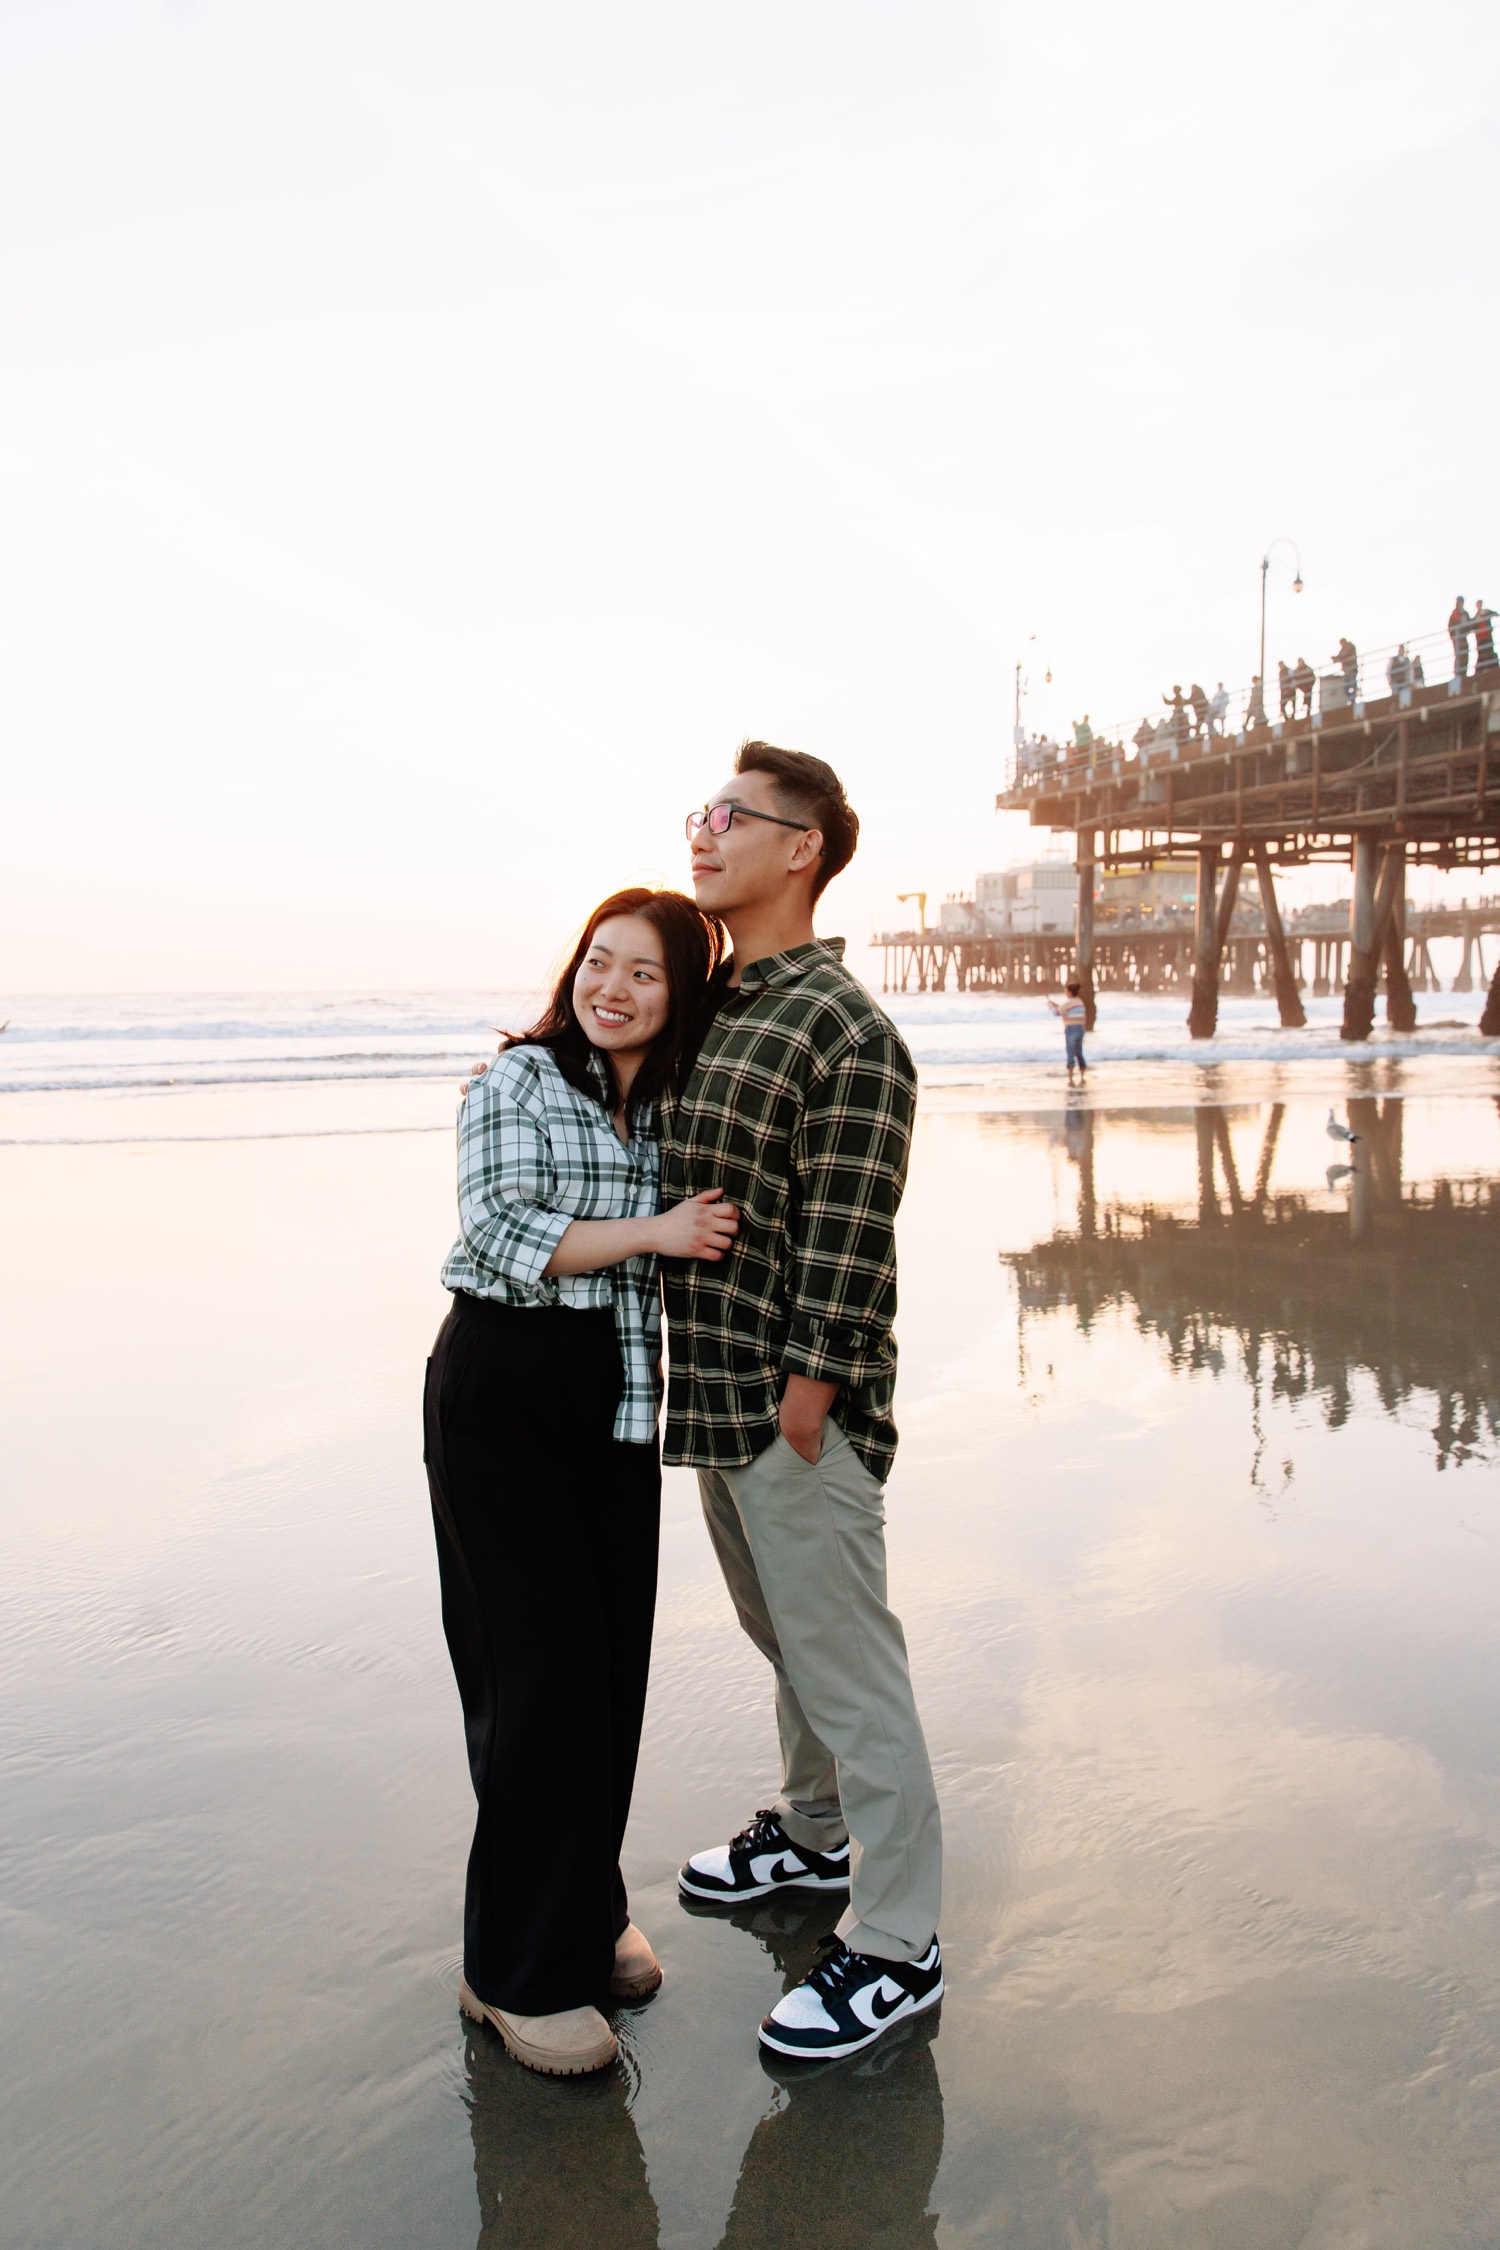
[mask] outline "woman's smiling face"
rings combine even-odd
[[[575,976],[572,991],[574,1009],[587,1037],[596,1046],[613,1054],[647,1049],[666,1025],[670,1008],[670,993],[661,941],[653,925],[641,916],[614,917],[597,925]]]

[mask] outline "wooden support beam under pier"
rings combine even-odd
[[[1398,863],[1393,883],[1393,898],[1384,946],[1386,1019],[1392,1030],[1403,1035],[1416,1030],[1417,1010],[1406,966],[1405,889],[1405,867],[1404,848],[1398,843],[1387,856]]]
[[[1283,1027],[1298,1028],[1305,1026],[1306,1018],[1288,948],[1267,847],[1264,841],[1256,841],[1253,850],[1267,943],[1280,1021]]]
[[[1094,976],[1094,900],[1097,854],[1097,838],[1093,828],[1084,828],[1078,832],[1077,849],[1076,971],[1086,1012],[1085,1026],[1088,1031],[1095,1027],[1097,1015]]]
[[[1212,1038],[1217,1026],[1219,937],[1216,894],[1219,853],[1217,845],[1198,850],[1193,982],[1188,1024],[1191,1038],[1200,1039]]]

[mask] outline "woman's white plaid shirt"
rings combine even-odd
[[[613,1433],[618,1442],[648,1443],[654,1435],[660,1407],[661,1333],[657,1259],[645,1255],[590,1273],[545,1279],[542,1272],[571,1221],[653,1216],[659,1208],[659,1152],[650,1109],[635,1118],[629,1144],[621,1142],[604,1107],[572,1088],[545,1047],[523,1046],[507,1050],[469,1087],[458,1120],[458,1192],[460,1235],[441,1270],[444,1287],[508,1304],[613,1310],[625,1381]]]

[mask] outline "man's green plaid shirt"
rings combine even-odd
[[[774,1440],[785,1375],[795,1373],[842,1386],[834,1411],[870,1471],[884,1481],[894,1456],[896,1265],[893,1224],[904,1186],[915,1103],[915,1067],[895,1027],[842,963],[843,941],[808,943],[747,965],[739,987],[726,989],[683,1095],[665,1107],[662,1125],[663,1205],[719,1185],[740,1211],[740,1232],[725,1262],[669,1261],[663,1265],[671,1360],[664,1459],[696,1466],[743,1466]]]

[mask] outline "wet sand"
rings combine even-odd
[[[892,1569],[939,1773],[949,1849],[944,2007],[858,2062],[781,2084],[757,2059],[755,2022],[804,1969],[838,1902],[690,1914],[671,1880],[686,1850],[724,1836],[775,1788],[766,1676],[733,1627],[684,1474],[669,1474],[658,1656],[626,1875],[668,1975],[657,2000],[622,2017],[623,2066],[587,2086],[537,2082],[458,2018],[458,1917],[471,1802],[438,1616],[417,1417],[453,1194],[446,1132],[0,1150],[7,1498],[3,1527],[3,2210],[23,2250],[668,2246],[1209,2250],[1493,2244],[1500,2201],[1500,1489],[1497,1484],[1500,1114],[1476,1084],[1390,1099],[1395,1067],[1354,1086],[1359,1172],[1328,1185],[1327,1088],[1241,1070],[1215,1100],[1008,1104],[961,1073],[926,1102],[902,1232],[902,1451],[890,1497]]]

